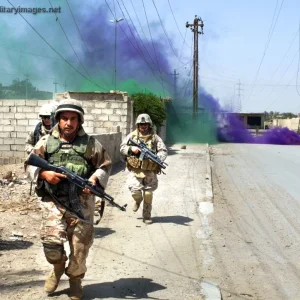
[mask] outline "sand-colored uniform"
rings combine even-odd
[[[42,243],[58,245],[62,245],[68,240],[70,247],[69,262],[65,273],[71,278],[80,276],[83,277],[86,270],[86,260],[90,248],[93,242],[94,234],[93,222],[95,202],[95,196],[82,193],[79,196],[82,207],[81,212],[88,223],[79,220],[72,215],[62,206],[54,201],[49,194],[43,197],[41,203],[43,214],[41,230],[41,237]],[[93,175],[97,176],[99,182],[104,189],[107,184],[109,175],[111,171],[111,160],[108,154],[101,144],[92,137],[89,137],[89,141],[85,151],[84,158],[94,171],[89,176]],[[52,133],[41,138],[32,151],[43,158],[48,158],[47,147],[47,142],[51,135],[55,139],[59,140],[59,131],[57,124],[53,129]],[[40,168],[28,165],[27,164],[26,169],[32,180],[37,182],[37,188],[42,188],[42,180],[38,179]],[[76,137],[86,135],[82,126],[72,144],[76,144]],[[59,200],[63,202],[69,200],[67,195],[62,196],[58,196]],[[67,148],[62,151],[69,151]]]
[[[139,205],[144,199],[143,214],[143,218],[147,220],[151,218],[153,192],[158,188],[158,182],[157,175],[161,171],[158,165],[148,159],[141,161],[132,153],[128,142],[130,138],[138,142],[140,139],[144,141],[149,149],[152,149],[163,162],[167,157],[167,149],[162,139],[152,130],[148,135],[142,135],[137,129],[126,136],[122,142],[120,148],[121,154],[126,158],[127,168],[130,171],[128,176],[127,183],[129,189],[135,202]]]
[[[25,151],[28,155],[31,152],[35,145],[34,132],[35,131],[30,131],[27,136],[26,138],[25,145]],[[42,137],[48,134],[49,134],[50,130],[47,130],[45,126],[44,126],[41,121],[37,126],[41,123],[40,129],[39,129],[38,133],[39,135],[38,140]]]

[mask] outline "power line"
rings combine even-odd
[[[284,89],[281,94],[270,104],[265,108],[265,111],[267,111],[267,109],[271,106],[279,99],[280,99],[284,91]],[[292,79],[291,79],[289,84],[287,85],[290,86],[291,86],[290,83],[295,80],[296,76],[296,73]]]
[[[82,35],[78,25],[76,21],[75,17],[69,4],[68,0],[66,0],[66,2],[68,6],[70,11],[75,24],[81,38],[88,52],[89,52],[88,46],[87,45]]]
[[[92,77],[81,61],[73,46],[64,29],[56,13],[54,13],[56,18],[56,20],[59,24],[66,38],[72,49],[80,64],[85,71],[87,75],[91,78],[91,82],[92,80],[93,82]],[[51,5],[52,9],[53,7],[50,0],[48,0],[50,5]]]
[[[92,83],[98,87],[102,89],[99,85],[92,81],[77,69],[68,61],[50,44],[46,41],[42,35],[34,28],[20,12],[18,12],[19,14],[24,20],[38,35],[54,52],[58,55],[72,68],[83,77],[87,80]],[[16,9],[16,7],[8,0],[7,1],[10,5]]]
[[[299,73],[300,57],[300,20],[299,23],[299,40],[298,44],[299,42],[298,48],[299,46],[298,51],[298,55],[299,53],[298,58],[298,65],[297,70],[296,85],[296,89],[299,96],[300,94],[298,88],[298,79]]]
[[[152,0],[154,6],[158,16],[160,23],[167,38],[169,44],[175,56],[176,56],[180,63],[185,64],[181,61],[180,60],[175,50],[174,49],[172,44],[168,36],[165,28],[162,22],[162,20],[159,13],[154,0]]]
[[[265,47],[260,63],[253,82],[252,85],[250,92],[246,102],[248,102],[248,101],[251,96],[255,85],[258,77],[259,72],[263,62],[265,55],[270,43],[270,41],[274,31],[278,18],[284,2],[284,0],[282,0],[281,5],[277,14],[276,21],[275,19],[274,26],[273,23],[274,17],[277,9],[278,1],[278,0],[277,1],[276,6],[274,11],[273,16],[269,33]],[[273,26],[272,28],[272,24]]]
[[[168,2],[172,15],[178,30],[183,40],[183,44],[186,44],[189,48],[193,46],[187,44],[185,40],[185,36],[184,38],[181,32],[177,22],[175,16],[173,12],[173,10],[171,6],[170,1],[168,0]]]
[[[141,42],[150,58],[153,64],[154,66],[155,64],[155,62],[151,56],[148,50],[140,36],[135,26],[127,9],[123,1],[124,0],[121,0],[123,5],[130,20],[132,24],[134,29],[138,36]],[[141,55],[143,56],[146,61],[146,58],[142,50],[139,46],[139,44],[135,36],[132,31],[130,26],[126,18],[125,19],[125,20],[132,35],[136,43],[140,50]],[[163,83],[161,70],[159,64],[157,59],[157,61],[158,68],[160,75],[162,84],[163,92],[163,93],[165,97],[165,88]],[[122,9],[118,0],[117,1],[117,2],[122,13],[124,16],[124,13]]]
[[[288,67],[287,67],[285,71],[281,77],[278,81],[279,82],[283,81],[282,80],[282,79],[288,70],[292,65],[297,55],[299,50],[298,49],[294,56],[291,62]],[[273,88],[270,93],[269,93],[267,97],[264,98],[264,101],[269,98],[269,97],[272,93],[274,90],[274,88]],[[290,83],[287,85],[290,86]]]
[[[159,83],[160,82],[153,70],[151,66],[149,64],[141,55],[138,50],[132,42],[131,40],[121,26],[120,25],[120,29],[121,29],[123,33],[131,44],[132,46],[137,52],[141,57],[144,62],[146,63],[153,75],[156,79]],[[106,4],[108,7],[111,13],[114,17],[115,19],[115,16],[106,0],[105,0]]]

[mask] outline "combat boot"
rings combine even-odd
[[[45,283],[44,288],[45,292],[49,294],[54,292],[57,288],[61,277],[64,273],[65,269],[65,262],[61,263],[63,264],[53,264],[54,268],[49,274],[45,281]]]
[[[147,225],[152,224],[151,213],[152,208],[152,204],[150,204],[144,203],[143,210],[143,222]]]
[[[143,222],[147,225],[152,224],[151,213],[152,209],[152,205],[153,193],[152,191],[144,191],[144,197],[143,214]]]
[[[132,192],[133,204],[132,209],[135,213],[138,210],[143,199],[142,192],[140,191],[136,191],[138,192]]]
[[[81,283],[81,278],[75,277],[76,278],[71,278],[69,279],[70,289],[70,295],[69,295],[71,300],[81,300],[83,296],[83,289]]]

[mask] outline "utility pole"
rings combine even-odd
[[[180,74],[176,72],[176,69],[173,70],[175,71],[171,74],[174,76],[174,103],[177,98],[177,79],[176,77]]]
[[[65,93],[67,90],[67,83],[65,79],[64,89],[65,87]]]
[[[238,89],[237,88],[238,95],[236,96],[238,96],[236,108],[237,108],[237,112],[241,112],[242,111],[241,96],[241,89],[242,91],[241,87],[241,83],[239,79],[239,82],[237,83]]]
[[[186,26],[187,28],[191,27],[191,30],[194,34],[194,45],[193,70],[193,112],[195,115],[198,111],[198,63],[199,65],[198,58],[198,34],[204,34],[203,30],[204,24],[201,18],[198,18],[196,14],[195,16],[194,23],[192,24],[188,24],[190,23],[186,22]],[[200,26],[200,30],[199,32],[199,28]]]
[[[25,76],[25,94],[26,94],[25,98],[27,101],[28,97],[28,84],[29,78],[28,69]]]
[[[58,82],[57,84],[56,79],[53,83],[55,87],[55,91],[54,98],[57,92],[57,86]]]
[[[123,18],[119,18],[117,19],[109,20],[110,22],[115,24],[114,44],[114,82],[115,96],[116,98],[117,88],[117,29],[118,23],[124,20]]]

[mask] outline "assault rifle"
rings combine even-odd
[[[145,142],[141,140],[139,140],[139,143],[134,140],[130,138],[129,137],[128,144],[129,145],[133,145],[139,148],[140,150],[139,160],[142,161],[145,159],[148,159],[160,166],[163,169],[165,169],[167,165],[166,163],[161,160],[160,159],[154,151],[148,148]]]
[[[121,206],[114,202],[114,198],[105,192],[103,188],[99,185],[95,186],[89,181],[70,171],[66,168],[62,166],[56,166],[51,164],[39,156],[33,153],[31,153],[26,160],[26,164],[38,167],[44,170],[48,171],[52,171],[66,175],[68,181],[72,184],[82,189],[88,189],[93,194],[109,202],[111,205],[116,207],[125,212],[127,204]],[[70,209],[71,208],[64,204],[55,196],[55,200],[61,204],[72,213],[76,215],[76,217],[82,220],[83,216],[75,201],[72,204],[72,199],[70,200],[73,207],[73,209],[75,205],[75,211]]]

